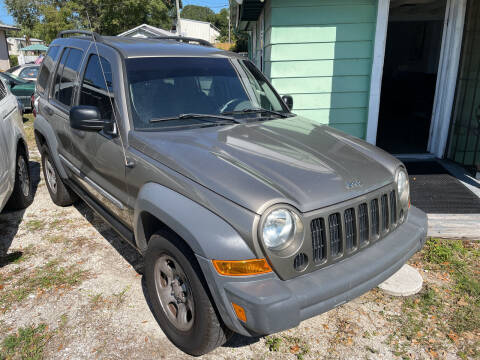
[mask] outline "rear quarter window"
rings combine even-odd
[[[40,68],[40,70],[37,81],[36,87],[36,91],[40,93],[44,93],[47,87],[50,76],[54,68],[55,63],[58,57],[60,48],[59,46],[50,46]]]

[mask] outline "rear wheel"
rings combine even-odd
[[[227,329],[217,315],[206,289],[206,285],[203,279],[200,267],[190,249],[176,236],[166,232],[161,232],[152,236],[149,242],[145,262],[144,273],[149,297],[158,322],[167,337],[179,348],[186,353],[196,356],[205,354],[226,342],[232,333],[229,329]]]
[[[9,200],[6,206],[9,209],[14,210],[18,210],[23,209],[29,206],[33,201],[33,193],[29,167],[27,157],[24,150],[19,149],[16,160],[15,180],[14,187],[13,191]]]
[[[54,203],[59,206],[68,206],[72,204],[76,201],[77,197],[75,193],[71,190],[64,184],[55,167],[53,160],[47,147],[42,147],[42,166],[45,182],[51,198]]]

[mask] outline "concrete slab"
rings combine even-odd
[[[428,236],[442,238],[450,238],[474,240],[480,240],[480,214],[427,214],[428,218]]]
[[[378,286],[382,290],[386,293],[393,296],[410,296],[415,294],[419,292],[422,288],[423,280],[419,272],[414,268],[409,265],[405,264],[401,269],[384,282]]]

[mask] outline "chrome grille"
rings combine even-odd
[[[341,254],[343,250],[343,242],[341,232],[341,221],[339,212],[329,216],[328,221],[329,225],[330,245],[330,253],[333,258]]]
[[[346,250],[349,251],[356,247],[356,233],[355,214],[355,210],[352,208],[350,208],[344,211],[344,227],[346,243]]]
[[[383,194],[381,198],[381,205],[382,225],[382,232],[385,232],[389,227],[389,216],[388,203],[388,199],[387,194]]]
[[[396,206],[396,194],[394,190],[393,189],[390,193],[390,224],[394,225],[396,222],[396,215],[397,211]]]
[[[359,205],[359,241],[360,245],[362,245],[366,242],[368,241],[369,235],[369,226],[368,211],[368,207],[366,203],[363,203]]]
[[[312,240],[313,254],[313,258],[315,263],[321,262],[325,260],[327,256],[326,247],[325,223],[323,218],[320,218],[312,220],[311,225]]]
[[[372,231],[372,235],[374,236],[378,236],[379,234],[379,214],[378,203],[378,199],[375,199],[371,201],[371,211]]]

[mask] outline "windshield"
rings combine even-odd
[[[200,114],[217,115],[227,114],[238,118],[254,118],[258,119],[264,116],[276,116],[270,111],[285,113],[289,112],[277,94],[251,62],[244,60],[222,58],[174,57],[160,57],[156,58],[135,58],[126,60],[126,64],[131,108],[135,129],[159,128],[175,126],[201,125]],[[163,119],[174,120],[178,117],[183,117],[174,124],[170,121],[157,121]],[[270,112],[256,112],[259,108]],[[210,116],[209,121],[216,121]]]

